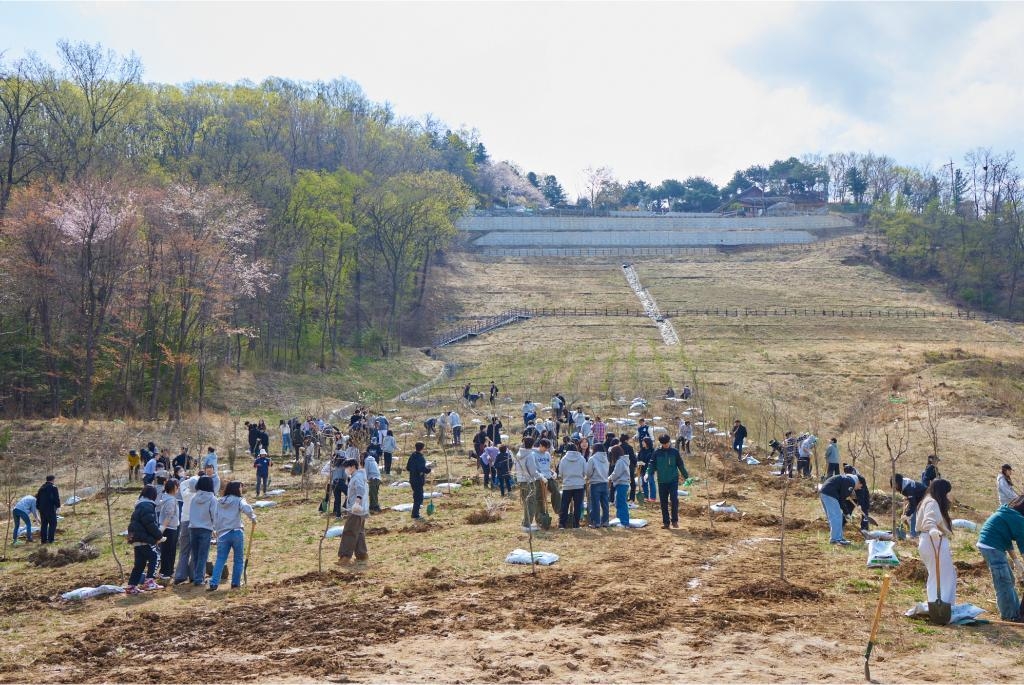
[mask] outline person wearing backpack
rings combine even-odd
[[[658,439],[660,446],[653,454],[650,469],[652,473],[657,475],[659,497],[664,529],[671,527],[678,528],[678,491],[679,485],[678,474],[682,474],[684,479],[690,478],[679,451],[670,446],[671,439],[668,434],[662,433]],[[671,501],[671,517],[669,506]]]
[[[146,567],[154,567],[158,555],[155,546],[163,541],[157,518],[156,507],[157,489],[151,485],[145,485],[134,509],[128,527],[128,541],[134,548],[134,561],[128,584],[125,590],[127,595],[136,595],[143,591],[163,589],[154,578],[146,579]]]
[[[245,535],[241,518],[244,513],[254,524],[257,518],[252,508],[242,496],[242,482],[233,480],[225,486],[225,494],[217,500],[215,513],[214,528],[217,534],[216,548],[217,552],[212,574],[207,591],[217,591],[229,553],[233,558],[231,578],[231,588],[240,588],[244,566],[244,543]]]

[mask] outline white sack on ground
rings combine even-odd
[[[342,526],[333,526],[326,531],[325,536],[328,539],[340,537],[343,533],[344,527]]]
[[[873,531],[861,530],[860,533],[865,539],[872,540],[890,541],[894,539],[892,532],[880,530]]]
[[[125,592],[123,587],[112,585],[102,585],[95,587],[85,587],[62,593],[61,599],[67,601],[78,601],[96,597],[108,594],[116,594]]]
[[[278,489],[271,490],[264,493],[265,495],[270,496],[279,496],[285,494],[285,490],[280,488],[276,488]]]
[[[514,549],[506,558],[505,563],[531,565],[531,556],[529,551],[521,549]],[[541,565],[547,566],[555,563],[559,560],[559,556],[553,553],[543,552],[533,552],[532,562]]]
[[[628,526],[630,528],[641,528],[645,527],[649,524],[646,519],[634,518],[630,518]],[[621,527],[621,521],[617,518],[609,520],[609,525],[614,527],[616,526]]]
[[[410,488],[411,486],[408,481],[401,481],[397,482],[390,483],[388,487],[393,488]]]
[[[986,610],[971,604],[957,604],[952,606],[951,611],[951,624],[976,618]],[[905,616],[911,617],[918,616],[929,616],[928,606],[926,602],[919,602],[905,612]]]
[[[739,513],[739,510],[733,505],[727,504],[725,500],[717,503],[710,506],[711,511],[717,513]]]
[[[956,529],[961,529],[973,531],[978,531],[978,524],[972,521],[964,519],[952,519],[952,527]]]
[[[895,551],[895,542],[891,541],[873,540],[868,541],[868,558],[867,565],[869,568],[882,567],[889,567],[896,566],[900,563]]]
[[[453,483],[447,483],[441,483],[435,486],[439,491],[446,492],[453,492],[458,490],[461,488],[461,484]]]
[[[260,500],[253,502],[251,506],[255,508],[268,508],[277,506],[277,502],[265,500]]]
[[[403,512],[411,512],[414,506],[413,503],[402,503],[391,507],[392,511]]]

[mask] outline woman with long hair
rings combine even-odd
[[[650,437],[646,437],[641,440],[641,447],[637,459],[645,465],[641,471],[641,490],[644,496],[647,500],[654,501],[657,497],[657,489],[655,471],[653,467],[654,461],[653,457],[654,453],[653,441]]]
[[[224,495],[217,500],[215,516],[215,528],[217,534],[215,563],[208,590],[215,591],[218,587],[229,554],[233,554],[233,562],[231,578],[231,588],[238,588],[241,583],[244,566],[244,529],[241,519],[244,513],[254,524],[257,518],[252,508],[242,496],[242,482],[232,481],[225,486]]]
[[[1000,506],[1006,505],[1019,495],[1012,480],[1013,467],[1009,464],[1003,464],[1001,468],[1001,474],[996,478],[997,492]]]
[[[956,570],[953,564],[951,545],[952,523],[949,514],[949,496],[951,485],[948,480],[937,478],[931,482],[916,512],[916,527],[919,533],[919,554],[928,571],[926,593],[928,601],[944,601],[953,606],[956,602]],[[941,588],[937,583],[937,575],[941,577]]]

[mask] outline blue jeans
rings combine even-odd
[[[979,549],[989,568],[992,576],[994,588],[996,593],[997,603],[1001,618],[1005,620],[1015,620],[1019,617],[1020,609],[1020,603],[1015,587],[1015,579],[1011,568],[1007,560],[1007,553],[1001,550],[980,548]]]
[[[909,533],[912,538],[916,538],[918,536],[918,532],[916,529],[916,507],[909,515],[909,523],[910,533]]]
[[[494,477],[499,486],[501,496],[505,496],[506,491],[511,494],[512,487],[511,476],[507,473],[502,474],[500,473]]]
[[[210,587],[218,587],[229,553],[233,554],[232,565],[231,587],[240,586],[244,565],[244,531],[235,529],[218,537],[216,558],[210,583]]]
[[[589,519],[591,527],[602,526],[607,526],[610,519],[609,512],[609,494],[608,483],[601,483],[591,484],[590,489],[590,496],[588,504]]]
[[[13,541],[17,542],[19,534],[21,521],[23,521],[27,528],[26,538],[28,542],[32,542],[32,527],[30,515],[19,509],[13,509],[12,512],[14,520]]]
[[[824,511],[828,520],[830,529],[830,542],[835,543],[844,539],[843,532],[843,516],[841,507],[839,501],[834,497],[823,494],[820,497]]]
[[[628,484],[619,484],[615,486],[615,498],[616,514],[622,526],[628,527],[629,523],[628,494],[629,487]]]
[[[291,443],[291,439],[290,434],[284,433],[286,434],[282,434],[282,454],[286,454],[290,452],[292,448]]]
[[[654,473],[650,473],[647,478],[646,482],[643,483],[643,487],[642,489],[646,498],[650,500],[655,500],[658,496],[656,477]]]
[[[208,558],[211,541],[212,533],[211,529],[199,528],[190,528],[189,533],[191,549],[192,578],[193,584],[197,586],[202,584],[205,578],[206,565]]]

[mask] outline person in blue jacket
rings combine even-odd
[[[993,581],[998,609],[1003,620],[1018,622],[1024,622],[1024,618],[1021,614],[1020,600],[1016,590],[1014,574],[1008,561],[1008,555],[1019,574],[1024,571],[1024,567],[1013,548],[1016,543],[1017,550],[1024,554],[1024,496],[1019,496],[1006,505],[1001,506],[984,523],[979,533],[977,547],[989,568]]]

